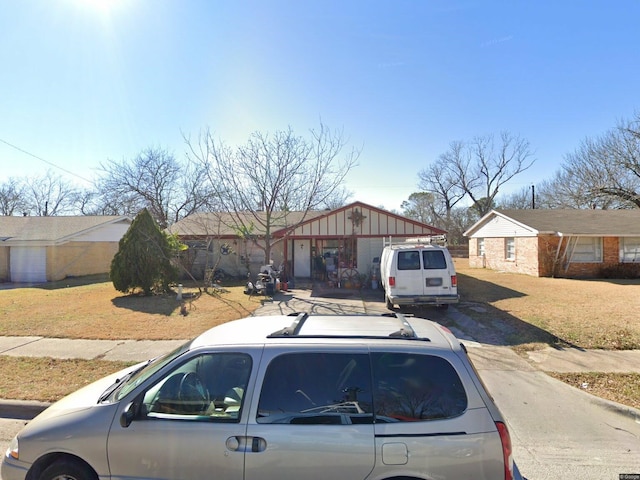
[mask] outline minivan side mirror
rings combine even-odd
[[[120,424],[123,428],[127,428],[131,424],[135,417],[136,413],[135,403],[131,401],[124,409],[120,418]]]

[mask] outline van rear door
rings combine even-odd
[[[421,253],[424,279],[422,282],[423,290],[423,294],[427,296],[432,296],[455,295],[456,291],[452,289],[451,280],[451,276],[455,274],[450,270],[444,250],[439,248],[425,248]]]
[[[397,294],[404,297],[409,296],[422,297],[424,294],[424,285],[422,268],[420,250],[416,249],[401,249],[397,251],[396,262],[395,286]]]

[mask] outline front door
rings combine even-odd
[[[301,239],[293,241],[293,253],[294,267],[293,272],[295,277],[302,278],[311,278],[311,241],[308,239]]]

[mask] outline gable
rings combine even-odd
[[[324,237],[357,235],[363,237],[378,237],[387,235],[396,236],[423,236],[445,234],[445,231],[399,215],[359,202],[348,205],[328,212],[320,216],[308,220],[291,231],[290,235],[296,237],[305,236]]]
[[[474,230],[473,234],[467,236],[471,238],[483,238],[506,237],[530,237],[535,236],[539,233],[537,230],[525,225],[519,223],[508,217],[494,215],[489,218]]]

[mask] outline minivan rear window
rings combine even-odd
[[[461,415],[467,409],[467,396],[461,380],[453,367],[447,360],[437,356],[406,353],[372,353],[374,388],[374,408],[377,422],[419,421],[443,419]]]

